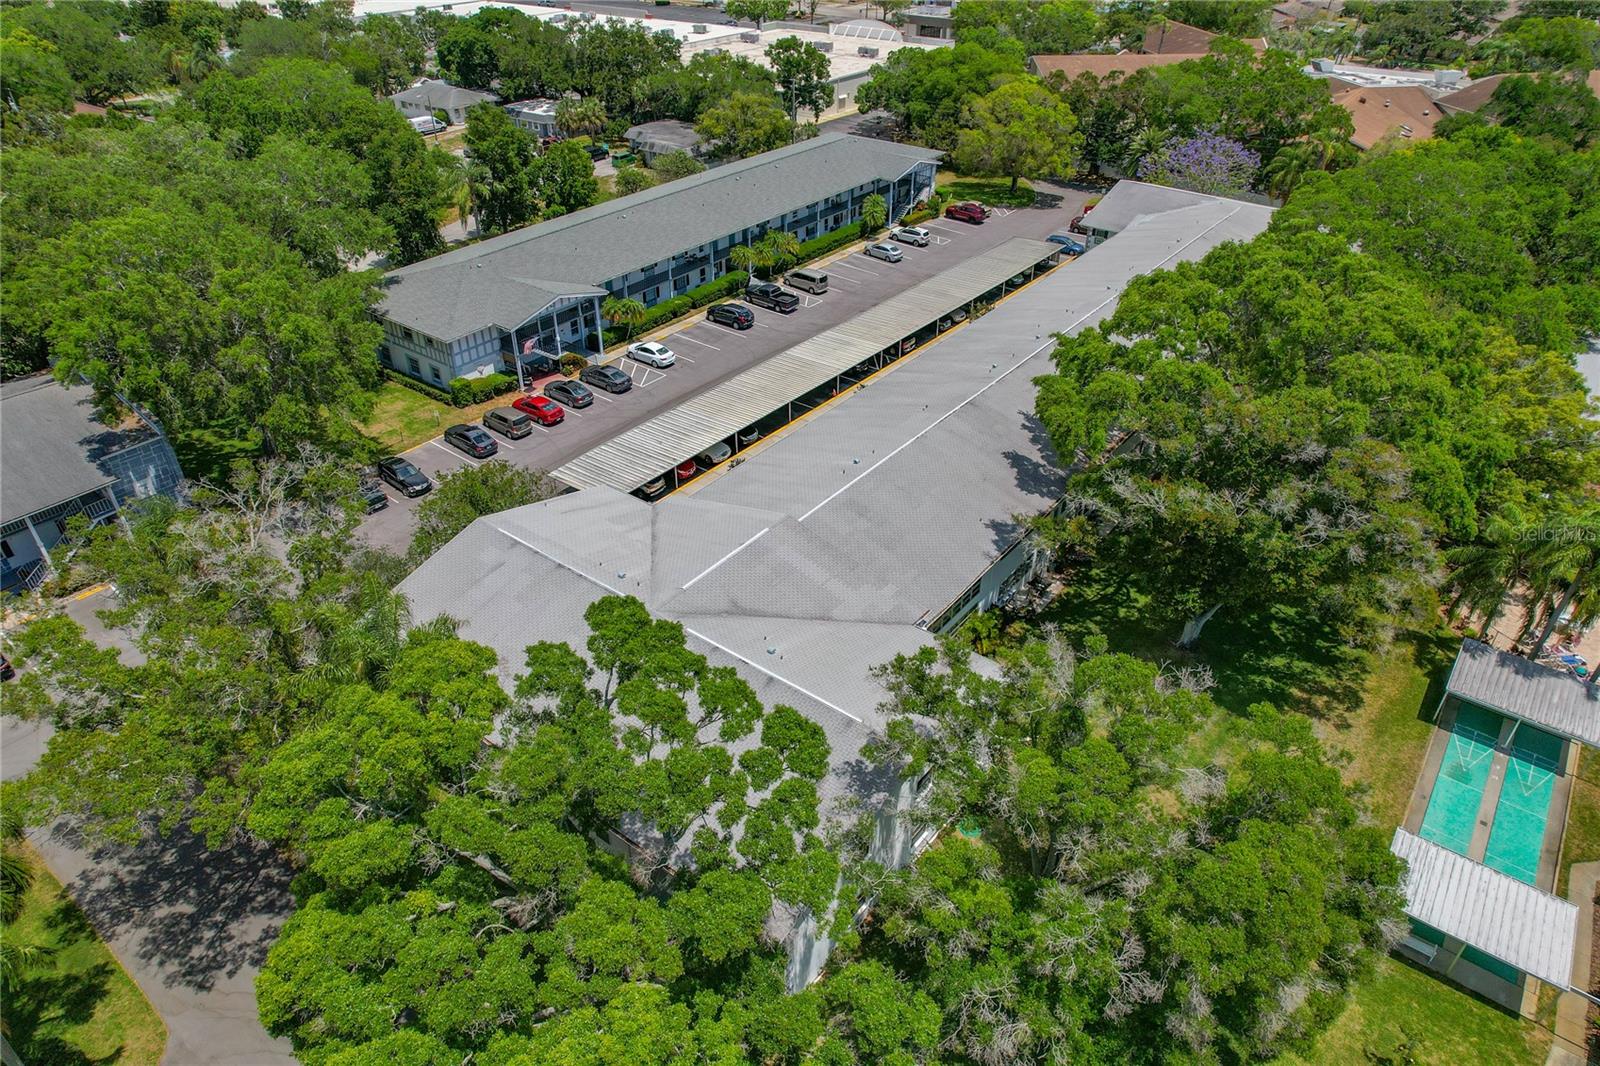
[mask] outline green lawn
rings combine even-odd
[[[215,482],[225,482],[234,461],[254,459],[261,454],[263,441],[259,433],[248,431],[241,427],[225,427],[191,430],[174,435],[171,440],[175,455],[183,472],[188,479]]]
[[[437,436],[448,425],[465,420],[457,410],[392,381],[384,381],[377,391],[372,416],[362,430],[389,454],[402,452]]]
[[[1573,863],[1600,860],[1600,753],[1586,747],[1581,753],[1578,772],[1574,781],[1560,859],[1558,863],[1556,894],[1565,897],[1570,868]]]
[[[159,1061],[166,1042],[165,1026],[144,996],[93,931],[77,906],[63,894],[60,884],[40,867],[38,878],[26,897],[23,911],[12,931],[21,942],[51,946],[55,953],[26,971],[3,1005],[11,1042],[23,1061],[32,1066],[78,1066],[114,1062],[119,1066],[152,1066]]]
[[[991,206],[1028,207],[1034,203],[1034,193],[1029,182],[1025,179],[1019,181],[1016,191],[1012,193],[1010,178],[980,178],[959,176],[950,171],[940,171],[936,178],[936,189],[954,201],[976,200]]]
[[[1375,975],[1357,988],[1348,1007],[1307,1055],[1287,1055],[1278,1060],[1279,1066],[1348,1066],[1369,1061],[1367,1051],[1392,1054],[1403,1038],[1414,1040],[1411,1059],[1395,1058],[1389,1061],[1407,1061],[1430,1066],[1463,1066],[1470,1063],[1537,1066],[1545,1061],[1550,1041],[1549,1034],[1424,971],[1394,958],[1382,959]]]

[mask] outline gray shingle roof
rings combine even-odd
[[[692,152],[701,145],[702,139],[692,124],[683,121],[667,119],[654,121],[633,126],[625,132],[625,139],[631,144],[648,151],[665,153],[678,149]]]
[[[426,79],[416,85],[391,95],[389,99],[394,102],[415,104],[436,110],[450,110],[469,107],[477,103],[497,101],[498,97],[493,94],[455,86],[439,79]]]
[[[1198,192],[1129,180],[1118,182],[1085,217],[1084,226],[1117,234],[1137,218],[1201,204],[1224,202],[1265,209],[1242,201],[1225,200]]]
[[[1411,917],[1460,940],[1524,972],[1565,989],[1571,986],[1573,956],[1577,936],[1578,908],[1571,903],[1397,827],[1390,850],[1409,864],[1402,887],[1406,898],[1405,912]]]
[[[96,420],[91,390],[86,386],[65,387],[46,375],[7,383],[0,390],[0,506],[0,521],[10,522],[117,482],[117,478],[98,467],[96,458],[118,447],[128,434]],[[138,434],[149,432],[141,426]]]
[[[844,134],[828,134],[543,222],[389,272],[380,311],[392,319],[446,342],[493,323],[509,328],[538,312],[540,292],[481,286],[483,278],[508,277],[548,292],[590,291],[594,286],[860,185],[897,179],[921,161],[938,159],[938,151]]]
[[[1455,696],[1523,720],[1592,747],[1600,748],[1600,689],[1568,674],[1499,650],[1476,640],[1464,639],[1447,682],[1447,691]]]
[[[1130,278],[1180,259],[1196,259],[1222,240],[1248,238],[1264,229],[1269,210],[1214,199],[1132,227],[774,441],[733,471],[653,505],[604,485],[479,519],[400,584],[419,622],[445,613],[463,622],[462,635],[497,649],[508,688],[529,644],[543,639],[585,646],[584,607],[607,591],[635,595],[657,616],[680,621],[694,650],[738,669],[767,706],[787,703],[823,727],[833,748],[833,768],[819,791],[829,814],[855,800],[874,806],[899,783],[863,759],[862,746],[882,725],[882,689],[869,670],[933,639],[914,623],[953,600],[1020,533],[1013,516],[1038,512],[1056,500],[1064,483],[1033,411],[1033,375],[1047,371],[1051,332],[1088,328],[1106,316]]]

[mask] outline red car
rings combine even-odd
[[[698,468],[694,459],[689,459],[678,465],[675,469],[676,476],[680,483],[693,477],[697,472]]]
[[[564,409],[557,403],[543,396],[527,395],[514,400],[512,406],[517,410],[529,415],[540,424],[548,426],[558,424],[564,421]]]
[[[981,207],[968,203],[957,203],[946,208],[945,217],[974,224],[983,224],[985,217]]]

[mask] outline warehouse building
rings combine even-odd
[[[856,385],[725,472],[652,504],[627,493],[636,471],[658,469],[649,436],[630,438],[637,462],[612,447],[583,466],[595,479],[578,492],[479,519],[401,583],[419,622],[445,614],[462,621],[461,635],[497,649],[508,686],[533,641],[586,642],[583,609],[606,593],[636,595],[655,615],[681,623],[694,650],[738,670],[766,703],[791,705],[823,727],[832,747],[833,770],[819,787],[825,815],[877,811],[872,857],[891,866],[908,862],[935,833],[904,814],[926,784],[871,765],[862,748],[885,724],[875,666],[930,645],[936,630],[1002,598],[1033,570],[1036,552],[1017,516],[1041,513],[1059,502],[1066,479],[1034,414],[1034,376],[1049,371],[1054,334],[1092,328],[1113,311],[1123,287],[1140,274],[1199,257],[1224,240],[1248,240],[1267,226],[1269,208],[1209,197],[1206,202],[1149,214],[1089,253],[1013,291],[989,311]],[[814,915],[779,911],[770,929],[788,950],[788,985],[797,990],[816,978],[831,948]],[[744,381],[764,405],[787,389],[796,396],[833,365],[805,370],[787,361],[785,374]],[[947,302],[973,292],[1004,259],[944,277]],[[659,433],[698,434],[717,413],[701,412],[681,424],[656,422]],[[1027,258],[1038,242],[1018,241],[987,254]]]
[[[784,230],[804,241],[858,220],[864,200],[875,193],[884,197],[892,221],[932,194],[939,151],[842,134],[828,134],[511,232],[388,273],[378,313],[386,331],[379,358],[386,366],[436,385],[500,370],[516,352],[557,355],[567,350],[601,354],[602,302],[608,296],[627,296],[650,306],[718,278],[730,270],[729,251],[772,230]]]

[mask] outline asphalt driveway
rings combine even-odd
[[[569,410],[562,425],[535,428],[534,434],[514,442],[498,437],[499,459],[530,468],[551,470],[647,419],[875,305],[891,295],[1016,236],[1040,238],[1064,230],[1090,193],[1086,190],[1040,184],[1040,199],[1033,208],[999,209],[980,227],[939,218],[922,224],[934,235],[934,243],[925,248],[906,247],[903,262],[891,264],[867,257],[855,246],[809,266],[825,268],[830,275],[830,290],[820,297],[800,292],[801,306],[789,315],[755,307],[755,327],[740,331],[706,322],[702,316],[638,338],[661,341],[675,352],[678,364],[662,371],[633,362],[619,351],[607,359],[627,372],[635,384],[628,393],[612,395],[597,391],[595,403],[581,411]],[[407,499],[386,487],[390,505],[363,522],[361,537],[372,545],[402,552],[409,545],[419,499]],[[436,438],[404,454],[433,479],[481,463]]]
[[[134,847],[100,846],[87,842],[69,821],[30,832],[30,840],[168,1026],[165,1066],[265,1066],[294,1063],[290,1042],[269,1036],[258,1020],[253,984],[267,951],[292,908],[288,870],[269,849],[243,843],[212,852],[186,832],[163,839],[153,834]],[[36,763],[53,731],[47,722],[23,722],[9,715],[0,717],[0,776],[8,780],[25,775]],[[108,605],[109,589],[70,602],[66,610],[101,646],[116,647],[126,663],[141,658],[121,632],[107,630],[94,615]]]

